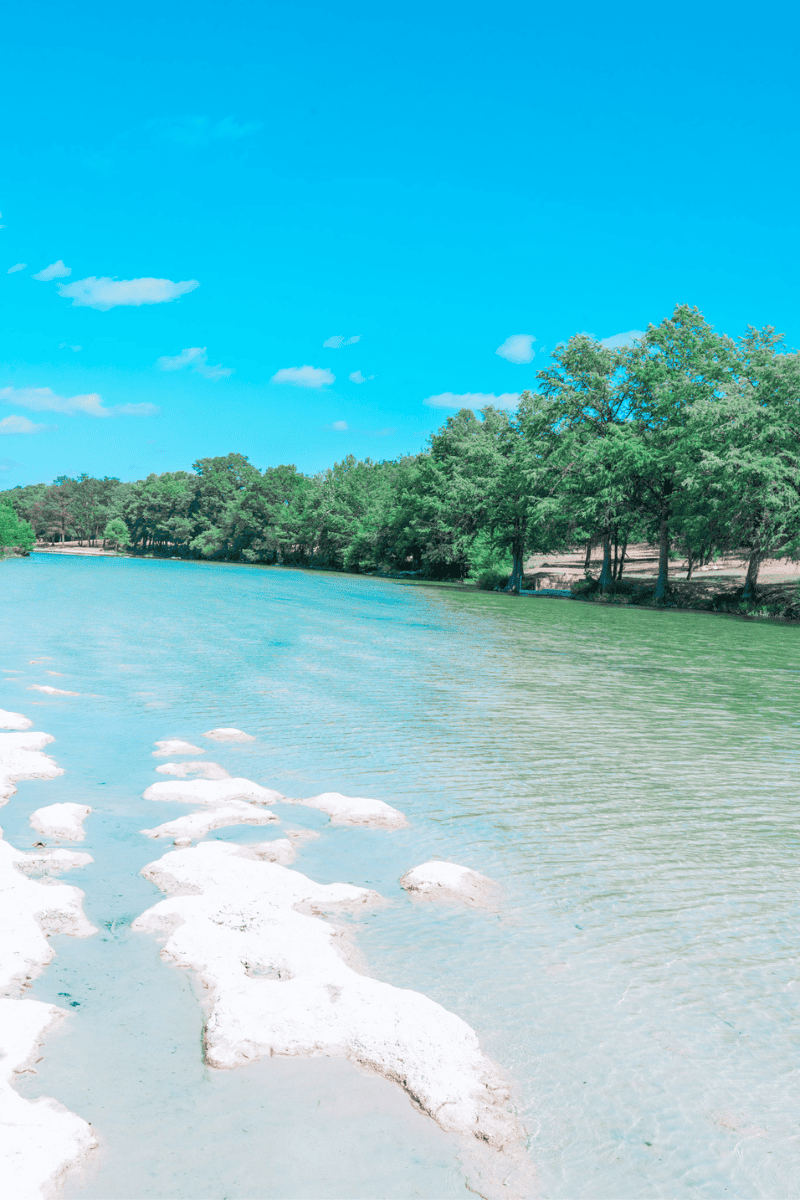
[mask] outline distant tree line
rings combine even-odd
[[[583,545],[603,549],[599,586],[604,591],[619,585],[629,542],[646,541],[659,545],[659,565],[654,599],[667,596],[670,556],[686,558],[689,572],[719,552],[741,552],[749,560],[744,599],[754,594],[761,562],[768,557],[800,557],[800,355],[786,350],[772,327],[750,328],[738,341],[715,332],[697,309],[678,305],[673,314],[629,346],[612,350],[588,335],[576,335],[552,353],[552,365],[536,374],[537,389],[524,392],[514,413],[488,407],[477,416],[467,408],[448,418],[422,453],[388,461],[346,459],[311,477],[286,464],[260,471],[241,454],[197,460],[190,471],[169,472],[132,483],[82,476],[6,491],[1,497],[43,539],[109,540],[135,552],[261,563],[303,564],[361,572],[379,570],[418,572],[432,578],[474,577],[520,590],[525,557]]]

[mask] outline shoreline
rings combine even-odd
[[[701,569],[704,573],[690,581],[671,577],[667,599],[657,603],[646,598],[647,592],[655,586],[655,575],[631,570],[623,578],[621,591],[614,584],[604,596],[592,591],[582,594],[574,585],[583,584],[587,578],[567,556],[549,556],[566,559],[564,563],[544,562],[537,569],[532,560],[522,582],[533,583],[533,587],[524,587],[514,598],[565,600],[619,607],[691,612],[753,620],[767,620],[787,624],[800,624],[800,575],[788,575],[786,566],[768,570],[764,574],[786,574],[783,579],[767,579],[758,585],[758,599],[742,604],[740,597],[745,571],[731,565]],[[358,572],[322,565],[278,563],[250,563],[185,557],[176,555],[134,554],[90,547],[57,544],[52,546],[35,546],[31,553],[203,564],[218,566],[294,570],[388,580],[408,586],[445,588],[451,590],[491,591],[500,595],[513,595],[501,589],[483,589],[473,580],[426,579],[399,572]],[[770,606],[797,607],[797,615],[765,610]],[[708,570],[725,572],[715,577],[708,575]],[[639,592],[631,591],[631,584],[637,585]],[[591,568],[601,565],[592,560]],[[737,575],[743,579],[737,586]],[[714,587],[726,583],[730,586]]]

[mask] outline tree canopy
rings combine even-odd
[[[519,591],[525,556],[580,545],[604,549],[599,585],[604,591],[619,582],[628,541],[645,539],[660,546],[656,599],[668,594],[670,554],[685,553],[689,567],[717,552],[738,551],[748,558],[746,596],[756,591],[759,565],[767,556],[800,556],[800,355],[787,349],[773,327],[749,328],[738,341],[716,332],[697,309],[683,305],[628,346],[613,349],[582,333],[557,348],[512,412],[489,406],[478,413],[466,408],[449,417],[421,452],[389,461],[345,459],[311,477],[286,464],[259,469],[238,453],[196,460],[191,471],[178,470],[130,483],[81,475],[0,493],[0,526],[6,545],[25,546],[39,540],[107,540],[132,552],[249,562],[305,564],[354,571],[389,570],[449,579],[479,574]]]

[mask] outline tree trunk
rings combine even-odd
[[[588,573],[591,563],[591,558],[593,546],[593,542],[591,539],[587,542],[584,566],[584,571]]]
[[[628,541],[628,535],[626,534],[623,541],[622,551],[620,556],[617,575],[617,581],[621,580],[623,571]]]
[[[611,539],[609,534],[605,533],[603,537],[603,564],[598,582],[599,588],[602,593],[606,592],[612,582],[611,555]]]
[[[668,587],[669,553],[669,523],[666,516],[661,517],[659,532],[659,570],[653,599],[660,600],[666,598]]]
[[[762,556],[760,552],[755,552],[750,555],[744,589],[742,595],[742,600],[749,601],[756,599],[757,586],[757,582]]]
[[[688,566],[686,579],[687,581],[691,580],[693,569],[695,562],[695,557],[693,553],[689,551],[688,558]]]
[[[618,528],[615,526],[613,539],[614,545],[612,575],[612,580],[616,582],[618,570]]]
[[[515,539],[512,548],[513,563],[511,576],[506,590],[513,594],[518,594],[522,586],[523,560],[522,546],[519,540]]]

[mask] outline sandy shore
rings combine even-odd
[[[527,576],[535,576],[538,587],[567,587],[583,578],[585,573],[585,548],[561,554],[533,555],[525,564],[524,571]],[[736,555],[725,555],[706,567],[695,568],[688,586],[698,590],[729,591],[744,584],[748,563],[747,558]],[[658,546],[638,542],[627,547],[622,578],[646,584],[655,583],[658,573]],[[760,585],[800,582],[800,564],[786,559],[767,559],[761,565],[758,581]],[[686,584],[688,561],[682,558],[670,560],[669,575],[671,584]],[[597,578],[602,568],[602,547],[595,547],[588,568],[591,574]]]

